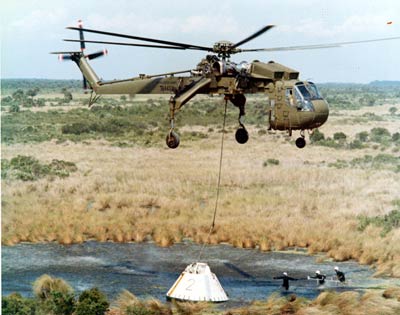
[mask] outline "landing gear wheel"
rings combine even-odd
[[[166,139],[166,143],[169,148],[174,149],[178,147],[180,143],[180,139],[177,133],[173,131],[172,131],[167,135]]]
[[[296,143],[295,141],[297,147],[300,148],[300,149],[305,147],[306,143],[305,139],[302,137],[300,137],[296,139]]]
[[[247,142],[249,138],[249,136],[247,130],[243,127],[239,127],[241,128],[238,128],[235,134],[235,138],[238,143],[243,144]]]

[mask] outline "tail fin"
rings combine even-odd
[[[92,89],[96,91],[99,84],[98,84],[100,80],[99,78],[86,59],[86,58],[91,59],[87,56],[80,56],[79,60],[74,60],[77,64],[81,71],[85,79],[89,84]],[[99,55],[100,56],[104,54]]]
[[[80,51],[55,52],[51,54],[59,54],[58,59],[61,61],[68,60],[72,60],[77,64],[81,71],[83,75],[83,88],[86,94],[88,88],[87,84],[88,82],[91,89],[96,90],[98,86],[99,78],[91,67],[88,63],[86,59],[91,60],[108,54],[107,50],[99,51],[91,54],[85,55],[85,44],[84,33],[82,29],[82,22],[80,19],[78,22],[79,29],[80,45]]]
[[[88,62],[87,59],[91,60],[96,58],[107,54],[106,50],[100,51],[92,54],[86,55],[79,51],[63,52],[52,52],[51,54],[58,54],[58,59],[62,61],[66,60],[70,60],[75,62],[78,66],[83,75],[84,80],[89,83],[91,89],[96,90],[99,84],[97,83],[101,80],[99,78]]]

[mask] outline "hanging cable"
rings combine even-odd
[[[202,247],[201,247],[198,259],[198,261],[200,261],[202,254],[203,251],[205,246],[209,240],[215,226],[215,223],[218,206],[220,189],[221,178],[222,168],[223,152],[224,144],[225,126],[226,122],[227,108],[228,98],[224,98],[225,103],[224,114],[222,131],[221,144],[220,151],[219,170],[218,174],[217,191],[215,205],[214,211],[213,218],[207,238],[207,241],[203,243]]]

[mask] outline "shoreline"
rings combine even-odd
[[[370,266],[374,271],[373,277],[378,278],[399,279],[400,277],[392,276],[382,273],[377,273],[377,267],[376,263],[368,264],[362,263],[358,260],[352,257],[347,257],[347,259],[337,260],[332,257],[328,256],[328,252],[309,252],[309,247],[291,246],[284,248],[277,248],[269,247],[264,249],[260,244],[251,243],[251,247],[239,246],[235,243],[225,242],[214,243],[209,241],[204,243],[202,242],[196,242],[196,240],[189,238],[183,238],[179,241],[175,241],[170,239],[165,243],[162,239],[158,241],[154,239],[152,235],[146,235],[143,240],[137,241],[133,240],[127,241],[120,241],[111,239],[103,240],[99,240],[95,238],[83,239],[83,238],[79,241],[74,242],[73,240],[67,243],[55,240],[51,241],[39,241],[35,242],[25,241],[21,241],[17,243],[7,244],[2,243],[1,246],[7,246],[12,247],[21,244],[35,245],[36,244],[57,244],[63,246],[68,246],[77,245],[90,242],[97,243],[133,244],[152,244],[158,247],[163,248],[172,247],[170,246],[186,244],[213,246],[228,246],[234,248],[245,250],[253,250],[261,252],[282,253],[310,256],[315,258],[316,263],[330,262],[348,262],[355,261],[357,264]]]

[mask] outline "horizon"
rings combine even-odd
[[[313,81],[314,83],[319,84],[334,84],[363,85],[369,85],[376,82],[383,82],[400,84],[400,79],[398,80],[373,80],[369,82],[363,82],[365,83],[357,82],[328,82],[319,82]],[[32,78],[24,77],[26,78],[20,77],[22,78],[0,78],[0,82],[4,80],[38,80],[59,81],[74,81],[81,82],[83,78],[64,78],[60,79],[44,78]]]
[[[108,31],[209,46],[223,38],[236,42],[248,36],[267,24],[272,24],[276,27],[243,46],[243,48],[262,48],[333,43],[395,37],[400,37],[400,2],[395,0],[371,1],[351,1],[339,0],[334,3],[311,0],[296,2],[271,0],[267,6],[263,0],[252,0],[245,4],[239,1],[222,0],[216,4],[210,0],[192,3],[179,0],[160,2],[154,0],[138,1],[116,0],[117,5],[110,6],[108,2],[58,0],[56,8],[50,0],[37,1],[22,0],[17,2],[6,0],[1,4],[1,77],[8,78],[80,79],[81,73],[72,62],[58,62],[56,55],[49,55],[51,51],[77,50],[77,43],[62,42],[64,38],[76,39],[78,34],[64,27],[76,26],[78,20],[83,20],[84,27]],[[343,82],[366,83],[376,80],[400,80],[400,59],[397,54],[400,49],[400,39],[325,49],[262,53],[245,53],[231,57],[233,62],[258,60],[266,62],[272,60],[299,71],[302,79],[317,82]],[[86,51],[93,52],[107,47],[110,55],[106,58],[90,62],[97,74],[107,80],[137,77],[140,73],[153,74],[192,69],[207,54],[195,51],[171,51],[107,45],[89,44]],[[86,33],[86,39],[115,41],[115,38]]]

